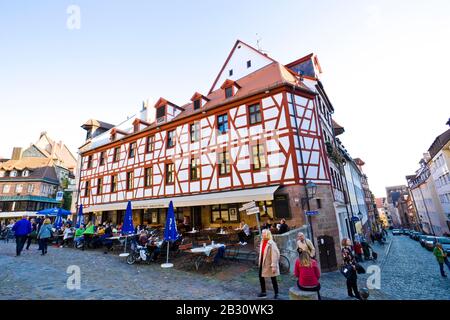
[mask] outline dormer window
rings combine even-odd
[[[196,110],[200,109],[201,105],[201,100],[199,99],[195,100],[194,101],[194,110]]]
[[[229,76],[233,76],[233,69],[230,69],[229,72]]]
[[[248,60],[247,63],[247,68],[250,68],[251,66],[251,60]]]
[[[191,100],[193,104],[193,109],[196,110],[197,110],[203,107],[204,105],[210,101],[208,98],[201,94],[197,92],[192,96]]]
[[[14,170],[12,172],[11,170],[10,177],[17,177],[17,172],[18,171]]]
[[[225,94],[225,98],[229,98],[235,95],[240,88],[240,86],[235,81],[228,79],[222,84],[221,89],[223,89]]]
[[[166,113],[166,106],[164,105],[159,107],[158,107],[156,111],[156,115],[157,121],[158,123],[164,121],[164,120]]]
[[[228,87],[226,88],[225,89],[225,97],[228,98],[232,97],[233,95],[233,87]]]
[[[22,177],[28,177],[30,172],[28,171],[30,170],[24,170],[22,173]]]
[[[0,171],[0,177],[5,177],[5,171],[1,170]]]

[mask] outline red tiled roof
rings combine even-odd
[[[297,81],[296,77],[286,68],[278,62],[274,62],[234,82],[240,86],[240,88],[233,97],[225,98],[225,94],[223,89],[218,89],[212,92],[206,97],[209,101],[203,105],[201,109],[197,110],[193,110],[193,103],[189,103],[183,106],[184,111],[179,114],[175,119],[179,119],[193,114],[200,113],[204,111],[212,109],[228,101],[234,101],[267,88],[267,89],[276,85],[283,84],[295,85],[314,94],[313,92],[302,83]]]

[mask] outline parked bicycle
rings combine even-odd
[[[290,270],[290,263],[289,259],[285,253],[292,250],[290,250],[286,249],[281,251],[280,255],[279,264],[280,274],[289,274]],[[258,266],[259,258],[259,254],[260,253],[255,250],[251,250],[247,255],[246,260],[250,263],[255,266]]]

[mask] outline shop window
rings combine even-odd
[[[230,223],[239,222],[238,206],[233,204],[234,205],[223,204],[221,205],[215,205],[211,207],[211,223],[232,222]]]

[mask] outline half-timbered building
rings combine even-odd
[[[170,101],[170,97],[161,98],[153,105],[145,104],[141,112],[120,126],[116,126],[97,136],[90,138],[81,151],[81,155],[78,203],[83,205],[83,211],[100,219],[120,223],[128,201],[132,201],[135,224],[163,224],[169,201],[173,200],[179,218],[189,217],[193,226],[198,227],[238,224],[243,218],[251,225],[256,225],[255,218],[238,211],[244,202],[255,201],[260,205],[260,217],[272,217],[275,221],[285,217],[289,225],[298,227],[306,224],[304,204],[306,182],[312,181],[318,186],[316,196],[310,203],[310,209],[319,211],[319,215],[312,217],[315,239],[330,239],[326,244],[339,251],[339,235],[334,204],[335,198],[339,196],[337,183],[333,183],[326,143],[333,135],[331,117],[332,107],[321,100],[317,79],[309,79],[297,69],[302,63],[314,68],[320,67],[316,56],[311,55],[285,66],[241,41],[237,41],[208,92],[204,94],[194,91],[189,103],[179,105]]]

